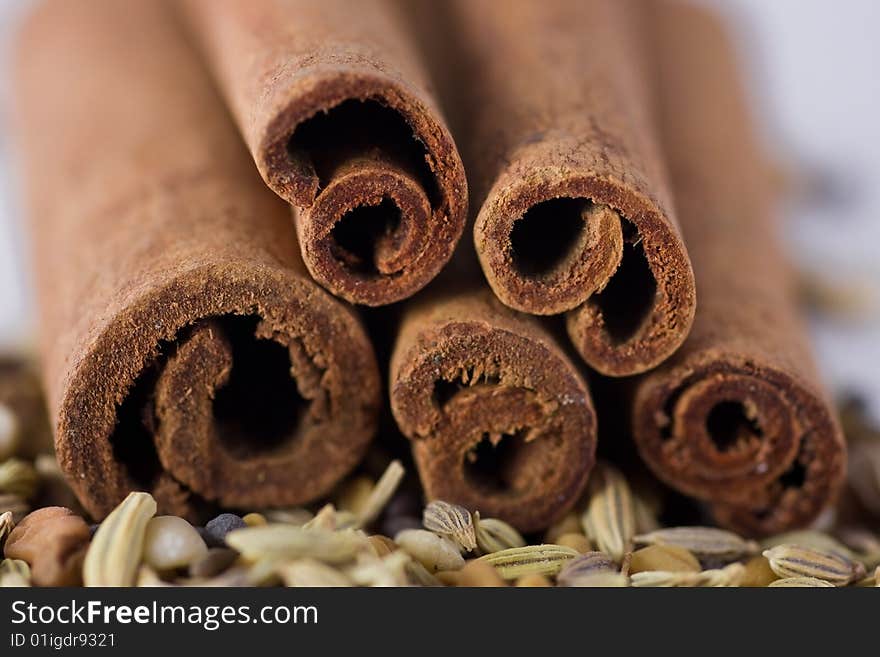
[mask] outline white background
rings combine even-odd
[[[793,255],[802,266],[847,286],[855,280],[873,296],[873,305],[859,322],[825,319],[812,322],[822,371],[835,390],[854,389],[867,396],[880,416],[880,244],[880,48],[876,31],[880,25],[880,0],[717,0],[713,3],[729,16],[752,87],[754,101],[764,134],[782,163],[809,172],[821,172],[836,192],[829,200],[809,196],[789,208],[786,235]],[[15,137],[6,131],[10,91],[6,76],[16,22],[29,3],[25,0],[0,0],[0,233],[0,349],[31,343],[35,323],[24,233],[12,152]]]

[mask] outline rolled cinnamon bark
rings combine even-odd
[[[458,54],[458,83],[446,85],[462,108],[455,130],[466,161],[475,207],[479,209],[474,229],[475,246],[484,272],[495,294],[509,307],[535,314],[557,314],[568,310],[567,327],[572,340],[585,361],[604,374],[619,376],[645,371],[663,361],[682,343],[690,327],[695,307],[693,275],[675,217],[651,119],[636,26],[630,2],[611,0],[563,0],[552,2],[473,0],[457,0],[443,4],[451,14],[434,57],[444,62]]]
[[[465,226],[467,193],[464,171],[455,146],[431,93],[420,59],[389,0],[350,3],[345,0],[189,0],[184,3],[187,17],[238,123],[259,170],[267,184],[283,198],[299,208],[294,216],[304,260],[312,276],[328,290],[354,303],[377,306],[407,298],[427,284],[448,261]]]
[[[696,275],[701,300],[690,338],[668,362],[639,381],[634,399],[633,432],[642,457],[660,478],[679,490],[709,502],[719,522],[748,534],[770,534],[809,523],[833,500],[844,476],[845,446],[833,412],[820,385],[794,299],[793,282],[773,224],[773,189],[768,164],[756,143],[732,48],[716,18],[704,10],[671,1],[648,4],[656,47],[658,106],[677,207]]]
[[[312,282],[298,258],[297,241],[284,204],[265,189],[210,83],[164,4],[152,1],[60,0],[44,4],[27,23],[19,45],[17,94],[32,220],[40,309],[43,364],[59,462],[89,512],[101,518],[131,489],[151,489],[163,512],[193,517],[206,505],[252,507],[297,504],[323,495],[357,463],[373,433],[379,404],[378,371],[370,344],[355,315]]]
[[[488,289],[459,285],[456,291],[430,294],[407,306],[390,364],[390,396],[393,413],[402,432],[411,440],[416,463],[427,498],[457,502],[486,516],[501,517],[525,532],[545,528],[574,504],[593,466],[596,442],[596,419],[589,393],[579,372],[551,335],[533,318],[517,314],[499,303]]]

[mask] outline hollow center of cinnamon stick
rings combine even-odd
[[[644,252],[644,248],[634,225],[624,219],[623,224],[624,241],[623,254],[619,268],[602,291],[591,298],[588,303],[593,303],[599,308],[608,335],[614,344],[621,344],[634,337],[650,315],[655,303],[657,290],[657,283]]]
[[[401,222],[401,211],[392,200],[385,198],[380,204],[372,206],[360,206],[347,213],[335,224],[331,234],[334,241],[334,256],[346,264],[349,270],[362,274],[377,274],[387,268],[382,265],[394,254]]]
[[[589,200],[581,198],[555,198],[535,204],[519,219],[514,222],[510,235],[511,251],[514,265],[519,273],[524,276],[538,278],[544,277],[568,265],[570,260],[581,253],[586,235],[586,224],[583,217],[584,211],[589,204]]]
[[[286,349],[280,343],[267,339],[257,339],[254,335],[258,319],[249,317],[227,317],[222,320],[225,333],[231,345],[233,365],[228,382],[216,392],[213,403],[213,413],[218,437],[231,452],[245,457],[273,450],[296,434],[299,421],[309,403],[299,393],[296,382],[291,373],[291,362]]]
[[[378,149],[383,155],[417,176],[432,206],[436,207],[440,197],[439,186],[426,160],[427,151],[415,137],[413,130],[401,114],[376,100],[370,99],[362,100],[350,99],[299,123],[289,140],[287,148],[291,163],[310,165],[319,182],[319,191],[324,188],[333,177],[340,164],[359,154],[366,154]]]
[[[513,433],[492,437],[487,433],[483,435],[482,439],[467,452],[463,466],[466,479],[471,485],[490,494],[518,492],[526,488],[533,479],[530,464],[531,447],[535,446],[535,441],[525,442],[525,429]]]
[[[754,437],[761,438],[764,434],[756,419],[748,417],[745,408],[742,403],[735,401],[723,401],[713,406],[706,419],[706,430],[714,445],[722,452],[730,450]]]

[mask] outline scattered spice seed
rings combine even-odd
[[[789,577],[778,579],[770,583],[767,587],[829,587],[833,588],[834,584],[824,580],[812,577],[801,576],[797,577]]]
[[[365,508],[371,493],[375,486],[374,480],[366,475],[359,475],[349,479],[342,483],[334,499],[334,503],[337,509],[348,511],[357,515]]]
[[[456,586],[465,587],[502,587],[506,586],[506,582],[501,577],[493,566],[483,561],[476,559],[467,562],[463,568],[458,572],[459,576]]]
[[[516,587],[552,587],[553,585],[551,581],[544,575],[537,573],[533,573],[524,575],[516,579],[515,584]]]
[[[629,568],[630,574],[648,571],[698,572],[702,570],[699,560],[689,551],[679,546],[671,545],[655,544],[643,548],[632,553]]]
[[[408,555],[400,550],[381,558],[362,555],[356,565],[348,570],[347,573],[355,583],[365,586],[384,587],[399,587],[409,585],[407,564],[412,561]]]
[[[521,576],[534,573],[552,576],[556,575],[567,562],[580,555],[571,548],[557,545],[543,544],[511,548],[483,556],[479,558],[496,568],[501,577],[507,580],[517,579]]]
[[[32,463],[18,458],[11,458],[0,463],[0,493],[15,495],[25,500],[33,497],[39,485],[39,476]]]
[[[630,577],[631,585],[635,587],[721,587],[738,586],[744,577],[744,567],[737,562],[720,569],[710,569],[696,573],[688,572],[653,571],[642,572],[634,574]]]
[[[157,508],[156,502],[148,492],[132,492],[109,514],[96,531],[86,554],[83,570],[83,578],[85,586],[131,586],[134,582],[143,549],[144,538],[148,521],[155,515]]]
[[[401,549],[418,561],[430,572],[436,572],[446,570],[457,570],[463,567],[465,562],[458,549],[457,545],[450,540],[423,529],[410,529],[400,532],[395,536],[394,541]]]
[[[404,569],[406,573],[408,584],[415,586],[421,586],[434,587],[441,586],[441,582],[433,575],[419,562],[413,559],[409,559],[406,563]]]
[[[814,530],[795,530],[770,537],[761,542],[761,547],[766,550],[785,544],[796,545],[839,555],[847,559],[854,560],[856,555],[844,544],[828,534]]]
[[[0,550],[2,550],[5,541],[14,526],[13,515],[11,511],[7,511],[0,514]]]
[[[15,587],[29,587],[31,574],[28,564],[23,560],[7,558],[0,561],[0,588]]]
[[[639,534],[646,534],[657,530],[661,528],[655,512],[650,504],[645,499],[643,495],[633,493],[633,505],[635,521],[635,531]]]
[[[582,578],[590,576],[600,572],[618,573],[618,569],[615,561],[609,556],[601,552],[593,551],[578,556],[565,563],[557,575],[557,581],[560,586],[578,586],[577,582]]]
[[[196,530],[185,519],[175,516],[159,516],[151,518],[147,525],[144,541],[143,560],[158,572],[186,567],[204,557],[208,551],[207,546]]]
[[[209,548],[207,552],[199,558],[191,563],[189,567],[189,573],[191,577],[206,578],[214,577],[225,570],[235,562],[238,557],[238,553],[234,550],[227,548],[216,547]]]
[[[349,587],[354,586],[354,582],[344,573],[315,559],[306,558],[286,563],[278,568],[278,572],[285,585],[289,587]]]
[[[724,563],[730,562],[756,553],[759,548],[758,544],[752,541],[748,541],[729,531],[711,527],[671,527],[636,536],[634,540],[637,544],[660,545],[673,545],[686,549],[701,561]]]
[[[368,537],[368,540],[376,556],[381,557],[385,556],[397,550],[397,546],[392,539],[383,535],[377,534]]]
[[[581,554],[586,554],[592,550],[592,546],[588,538],[584,535],[580,533],[568,533],[562,535],[557,539],[556,544],[572,548]]]
[[[582,588],[613,588],[626,587],[630,586],[630,578],[626,575],[620,572],[612,571],[597,571],[597,572],[586,574],[573,579],[567,582],[564,586]]]
[[[206,542],[213,547],[221,547],[225,545],[225,539],[227,534],[231,531],[248,526],[241,517],[231,513],[223,513],[214,518],[207,523],[204,529],[212,540]]]
[[[377,519],[386,505],[391,499],[404,477],[405,470],[399,460],[394,460],[388,466],[370,493],[357,515],[357,527],[367,527]]]
[[[69,509],[62,507],[45,507],[29,514],[13,529],[6,540],[5,553],[7,557],[24,560],[30,565],[32,582],[38,586],[77,586],[81,584],[83,562],[90,539],[90,531],[85,521]]]
[[[546,544],[554,544],[561,535],[569,533],[578,533],[583,531],[580,516],[574,512],[569,512],[558,521],[547,529],[544,535],[543,539]]]
[[[635,533],[635,517],[631,492],[623,475],[614,467],[604,463],[599,465],[591,476],[589,487],[590,494],[587,509],[581,518],[585,534],[595,543],[599,550],[612,556],[616,561],[621,561],[628,550]]]
[[[229,532],[226,537],[226,541],[229,546],[241,553],[243,557],[252,562],[266,559],[289,560],[312,557],[328,563],[340,563],[353,559],[358,553],[369,549],[367,538],[350,530],[338,531],[331,531],[320,529],[309,529],[281,524],[271,524],[240,529]]]
[[[770,567],[769,562],[763,555],[756,555],[750,559],[744,564],[745,572],[740,586],[747,587],[766,587],[779,578]]]
[[[246,526],[250,527],[265,526],[268,522],[266,517],[259,513],[253,512],[249,513],[242,517],[242,520]]]
[[[314,516],[312,512],[304,508],[294,508],[290,509],[273,509],[267,510],[262,513],[268,522],[289,524],[297,526],[303,526],[312,520]]]
[[[837,586],[844,586],[854,580],[864,576],[865,572],[864,566],[841,555],[812,548],[790,544],[783,544],[764,551],[763,555],[767,558],[771,569],[781,578],[802,577],[811,577],[825,580]]]
[[[422,523],[427,530],[446,537],[458,544],[463,551],[472,552],[477,546],[473,517],[469,511],[463,507],[442,501],[433,501],[423,510]]]
[[[479,553],[483,555],[514,547],[522,547],[526,545],[526,541],[516,529],[502,520],[493,518],[480,518],[479,513],[475,513],[475,536]]]

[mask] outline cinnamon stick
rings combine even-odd
[[[792,276],[781,249],[774,217],[774,197],[769,165],[757,145],[732,47],[715,17],[705,10],[670,1],[650,4],[661,126],[679,215],[695,271],[701,299],[692,331],[681,350],[637,385],[633,413],[633,430],[641,455],[658,476],[677,489],[710,503],[718,522],[748,534],[770,534],[807,524],[833,501],[844,475],[845,447],[835,416],[820,384],[803,327],[797,313]]]
[[[298,208],[294,215],[304,262],[315,280],[333,293],[354,303],[376,306],[404,299],[425,286],[448,261],[465,225],[467,192],[464,172],[457,150],[431,93],[428,79],[411,38],[388,0],[351,3],[344,0],[190,0],[184,3],[187,15],[264,180],[275,192]]]
[[[455,132],[465,158],[477,216],[473,235],[484,274],[498,298],[513,309],[542,315],[566,312],[569,335],[585,361],[604,374],[619,376],[645,371],[666,359],[684,341],[693,318],[695,299],[692,271],[678,227],[650,112],[632,3],[613,0],[563,0],[555,2],[458,0],[441,4],[449,14],[444,29],[425,29],[424,44],[434,35],[433,58],[442,64],[458,56],[445,89],[460,109]],[[439,10],[431,3],[424,3],[431,22]]]
[[[489,290],[459,281],[458,285],[438,279],[437,289],[406,306],[390,366],[390,395],[392,410],[400,429],[412,442],[413,453],[427,498],[459,503],[486,516],[503,518],[524,532],[545,528],[568,510],[577,499],[593,465],[596,442],[596,417],[586,385],[572,362],[549,333],[533,318],[515,313],[498,302]],[[466,268],[465,258],[457,256],[460,271]]]
[[[164,3],[151,1],[58,0],[41,5],[22,33],[17,66],[17,95],[35,247],[44,376],[60,464],[89,513],[102,518],[132,489],[152,490],[162,512],[193,517],[209,505],[249,508],[303,503],[323,495],[357,463],[375,429],[379,397],[377,366],[366,335],[354,314],[312,282],[298,256],[296,237],[284,204],[264,188],[204,72]]]

